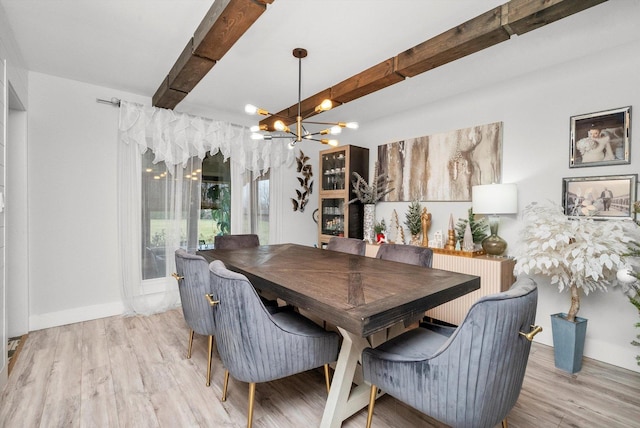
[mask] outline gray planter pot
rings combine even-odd
[[[565,313],[551,314],[551,319],[554,349],[555,366],[560,369],[570,373],[575,373],[581,370],[583,354],[588,319],[577,317],[575,322],[567,321]]]

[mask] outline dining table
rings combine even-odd
[[[279,244],[232,250],[205,250],[197,252],[208,261],[221,260],[227,268],[245,275],[257,290],[268,295],[274,296],[336,328],[343,338],[320,427],[340,427],[345,420],[368,405],[370,387],[356,379],[356,373],[363,348],[380,345],[391,337],[390,331],[409,320],[415,320],[423,316],[425,311],[480,288],[480,277],[476,276],[356,255],[296,244]]]

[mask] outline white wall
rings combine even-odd
[[[148,99],[104,88],[41,74],[29,72],[29,138],[28,159],[29,203],[30,330],[120,313],[122,308],[120,297],[118,270],[116,186],[116,160],[118,109],[109,105],[96,103],[96,98],[122,97],[130,101],[150,103]]]
[[[451,98],[411,111],[390,116],[376,123],[364,124],[352,139],[354,144],[371,148],[371,166],[377,154],[377,146],[394,141],[499,121],[503,122],[503,182],[513,182],[518,184],[520,210],[531,202],[550,200],[561,204],[562,177],[573,177],[639,173],[640,148],[631,147],[631,165],[569,169],[569,116],[632,105],[632,125],[640,119],[640,90],[632,71],[640,69],[640,57],[629,52],[640,52],[640,40],[603,52],[595,52],[590,56]],[[613,289],[607,293],[594,293],[582,299],[581,316],[589,319],[588,335],[584,355],[640,372],[635,360],[640,348],[630,345],[637,332],[633,324],[639,321],[638,312],[617,289]],[[536,278],[540,285],[540,298],[536,322],[544,327],[544,332],[535,338],[543,343],[552,344],[549,314],[568,311],[569,294],[561,294],[544,278]],[[464,218],[471,203],[423,202],[434,216],[430,232],[447,229],[450,213],[455,219]],[[517,245],[520,225],[516,216],[503,216],[500,234],[509,244],[508,253]],[[392,210],[396,209],[402,222],[409,203],[378,203],[376,212],[377,220],[383,218],[389,221]],[[637,146],[638,137],[632,137],[632,145]]]
[[[6,280],[8,332],[10,338],[28,333],[29,329],[28,297],[29,279],[28,252],[28,226],[27,153],[27,112],[10,109],[8,117],[7,156],[7,166],[6,221],[7,227]]]

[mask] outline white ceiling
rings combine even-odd
[[[252,103],[272,111],[278,111],[295,103],[297,98],[297,60],[290,54],[294,47],[305,47],[310,53],[302,62],[302,99],[312,95],[484,12],[507,1],[499,0],[276,0],[176,109],[183,110],[188,105],[204,106],[241,117],[245,103]],[[211,0],[0,0],[27,66],[30,70],[147,96],[153,95],[211,5]],[[388,88],[325,113],[323,119],[368,121],[391,112],[397,112],[508,79],[639,39],[640,0],[612,0],[600,5]]]

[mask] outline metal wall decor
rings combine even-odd
[[[301,174],[301,176],[296,177],[302,190],[296,189],[296,198],[291,198],[293,206],[293,211],[298,211],[303,212],[308,202],[313,190],[313,180],[312,165],[308,163],[310,157],[306,156],[300,149],[300,155],[296,158],[297,164],[297,172]]]

